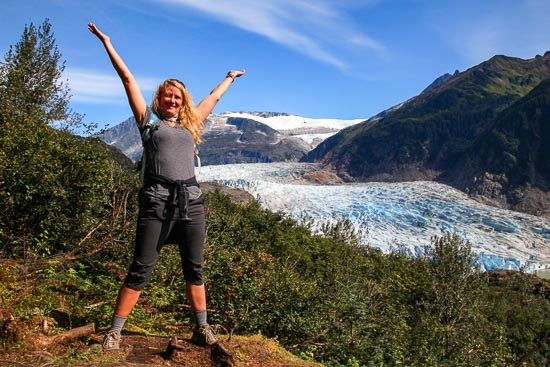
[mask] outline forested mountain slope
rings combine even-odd
[[[325,141],[307,155],[304,161],[324,163],[334,168],[340,176],[350,181],[381,181],[442,180],[465,190],[470,185],[465,182],[498,171],[509,183],[490,195],[501,198],[497,201],[501,206],[517,208],[532,213],[541,213],[545,209],[547,182],[536,177],[545,177],[542,164],[531,165],[533,172],[525,178],[515,177],[521,172],[511,167],[505,167],[496,159],[485,161],[483,172],[470,170],[470,176],[460,175],[461,180],[450,178],[460,161],[465,163],[476,155],[484,154],[480,144],[496,144],[495,140],[481,138],[502,121],[506,120],[508,125],[521,124],[526,121],[507,117],[524,105],[519,101],[541,84],[539,93],[546,89],[541,83],[550,77],[550,51],[544,55],[527,60],[503,56],[496,56],[487,61],[460,73],[456,73],[438,86],[430,88],[379,119],[371,119],[363,123],[346,129]],[[540,190],[540,196],[527,206],[518,203],[527,186]],[[531,138],[516,135],[522,129],[507,129],[508,138],[520,141]],[[548,107],[548,99],[538,97],[535,108],[545,112]],[[537,144],[541,147],[548,145],[548,136],[543,134]],[[537,126],[548,125],[548,117],[542,113]],[[512,200],[510,192],[515,190],[522,192]],[[528,111],[517,111],[518,116]]]

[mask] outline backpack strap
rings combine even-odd
[[[196,144],[195,143],[194,150],[194,156],[196,157],[197,161],[197,166],[200,170],[201,166],[201,162],[199,154],[199,150]]]
[[[147,149],[147,144],[152,138],[152,132],[158,128],[158,116],[152,112],[150,119],[144,126],[141,135],[142,144],[143,148],[141,159],[140,175],[140,179],[141,187],[145,186],[149,180],[148,154]]]

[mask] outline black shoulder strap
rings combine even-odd
[[[141,158],[140,181],[142,188],[149,181],[148,178],[149,169],[148,164],[148,156],[147,147],[148,143],[152,137],[152,133],[157,126],[158,116],[152,112],[150,120],[144,125],[142,130],[141,137],[143,149]]]

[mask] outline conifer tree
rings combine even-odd
[[[5,57],[5,62],[1,64],[0,83],[0,110],[4,118],[6,112],[19,119],[38,121],[49,124],[67,119],[79,119],[78,115],[72,113],[69,108],[69,88],[66,82],[61,81],[62,75],[65,68],[65,62],[61,60],[61,54],[57,48],[51,26],[47,18],[38,28],[32,23],[25,27],[20,41],[14,46],[10,46],[9,50]]]
[[[72,129],[85,130],[81,116],[69,109],[69,84],[61,80],[65,65],[54,39],[50,23],[47,19],[40,26],[26,25],[20,40],[14,47],[10,47],[0,68],[0,125],[2,129],[0,136],[0,241],[15,257],[22,251],[45,255],[71,250],[75,244],[82,244],[82,240],[108,216],[108,208],[113,208],[109,200],[113,199],[113,179],[126,180],[120,168],[109,160],[109,154],[98,139],[75,136]],[[127,196],[127,186],[116,187],[117,192]]]

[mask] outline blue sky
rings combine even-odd
[[[157,83],[167,78],[175,78],[185,81],[197,104],[232,69],[247,69],[247,74],[236,81],[215,109],[215,113],[230,111],[260,111],[283,112],[309,117],[349,119],[366,118],[418,94],[441,74],[465,70],[498,54],[528,59],[550,50],[550,0],[209,0],[97,0],[89,1],[67,0],[3,0],[0,16],[0,51],[3,57],[11,45],[18,43],[26,24],[40,25],[47,17],[52,25],[57,45],[66,63],[66,74],[71,90],[71,109],[86,116],[85,121],[113,127],[131,115],[123,90],[100,43],[87,29],[87,23],[93,21],[107,34],[138,80],[148,102]]]

